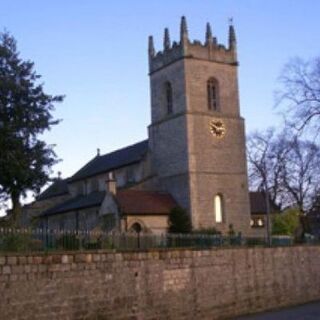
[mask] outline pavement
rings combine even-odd
[[[320,320],[320,300],[319,302],[311,303],[299,306],[297,306],[276,311],[272,311],[253,315],[240,317],[233,320]]]

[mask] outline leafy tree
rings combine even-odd
[[[272,234],[277,235],[288,235],[293,236],[298,228],[300,224],[300,213],[299,209],[297,209],[291,208],[280,214],[276,214],[273,218]]]
[[[192,229],[191,224],[190,218],[189,216],[183,208],[179,207],[176,207],[171,210],[169,217],[169,233],[190,233]]]
[[[52,146],[46,144],[39,136],[54,125],[58,124],[59,120],[54,120],[51,113],[54,109],[54,104],[63,101],[63,96],[54,96],[46,94],[39,80],[41,76],[34,71],[34,63],[30,61],[25,61],[20,58],[15,39],[8,32],[0,33],[0,151],[0,196],[2,201],[11,199],[12,207],[10,220],[13,225],[18,225],[21,212],[21,198],[26,195],[26,191],[39,192],[41,187],[49,180],[50,168],[56,163],[57,159]]]

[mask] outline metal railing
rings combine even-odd
[[[38,229],[22,229],[0,228],[0,252],[43,252],[54,251],[77,250],[92,250],[107,249],[121,251],[175,248],[191,248],[204,249],[216,247],[245,246],[267,246],[267,239],[263,238],[241,237],[241,235],[224,236],[219,234],[215,235],[209,234],[164,234],[160,235],[150,234],[104,232],[98,231],[82,231],[60,230]],[[272,246],[287,246],[295,244],[293,237],[283,236],[274,236],[272,239]],[[320,242],[317,239],[311,238],[303,243],[316,244]]]

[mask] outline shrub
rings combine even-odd
[[[88,250],[92,250],[101,249],[101,242],[99,241],[89,241],[91,242],[86,242],[84,246],[84,248]]]
[[[182,208],[180,207],[176,207],[171,210],[171,211],[169,215],[169,233],[190,233],[192,229],[191,224],[190,218],[186,211]]]
[[[80,248],[80,241],[76,234],[64,234],[58,239],[56,244],[57,246],[57,248],[65,250],[79,250]]]
[[[245,242],[247,244],[245,245],[252,246],[265,246],[266,244],[266,242],[264,238],[257,238],[259,237],[255,238],[253,237],[251,238],[247,238]]]
[[[112,240],[113,239],[111,239],[107,237],[108,238],[103,238],[101,241],[101,248],[104,249],[114,249],[114,244]]]
[[[33,241],[35,240],[32,240],[30,235],[26,234],[18,234],[14,233],[16,234],[10,234],[2,235],[2,237],[0,245],[0,250],[2,251],[17,252],[21,252],[34,250],[33,245]],[[42,241],[41,244],[37,246],[38,250],[42,247]]]
[[[280,214],[276,214],[273,218],[272,223],[272,234],[275,235],[286,235],[293,236],[295,232],[299,226],[300,222],[300,217],[299,219],[300,214],[299,210],[295,209],[289,209]]]

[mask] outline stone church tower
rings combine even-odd
[[[149,128],[149,140],[153,172],[158,178],[163,189],[171,193],[179,204],[191,214],[193,228],[205,228],[214,227],[224,232],[228,231],[229,224],[233,224],[234,230],[247,234],[249,230],[250,216],[245,145],[244,119],[240,116],[237,67],[237,46],[234,28],[231,24],[229,30],[229,43],[227,48],[219,43],[213,35],[209,23],[207,26],[205,43],[189,40],[186,19],[182,16],[180,32],[180,41],[171,43],[168,29],[165,29],[164,40],[164,50],[157,53],[154,48],[153,38],[149,36],[149,63],[151,94],[151,124]]]

